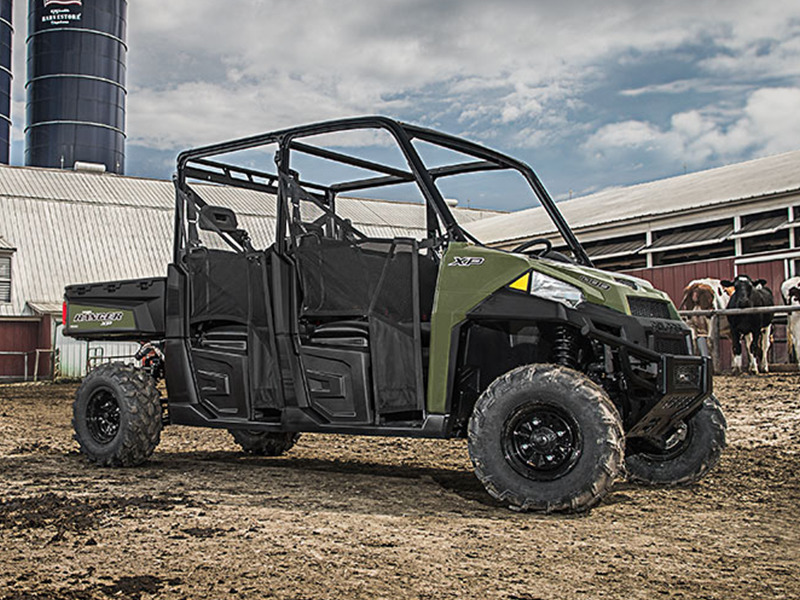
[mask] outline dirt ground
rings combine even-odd
[[[714,382],[729,422],[729,445],[717,469],[698,485],[679,489],[650,489],[619,482],[604,502],[584,517],[518,514],[494,503],[473,476],[464,442],[305,435],[291,452],[282,458],[253,458],[240,455],[227,432],[168,427],[152,460],[143,467],[124,470],[91,467],[78,453],[71,437],[70,414],[75,385],[0,385],[0,600],[147,598],[421,598],[497,598],[516,600],[567,598],[725,598],[800,599],[800,374],[776,374],[767,376],[720,377]]]

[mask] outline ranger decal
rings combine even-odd
[[[123,312],[96,312],[89,310],[84,311],[76,314],[73,319],[73,323],[82,323],[99,322],[101,326],[108,326],[113,324],[114,322],[122,320],[124,316]]]

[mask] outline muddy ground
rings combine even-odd
[[[492,502],[472,474],[464,442],[305,435],[289,454],[280,458],[242,457],[227,432],[168,427],[152,460],[143,467],[124,470],[93,468],[77,453],[69,422],[74,385],[0,385],[0,600],[146,598],[500,598],[510,600],[566,598],[721,598],[800,599],[800,374],[717,378],[716,387],[729,421],[729,446],[718,468],[699,484],[683,489],[648,489],[620,482],[602,504],[585,516],[544,516],[514,513]]]

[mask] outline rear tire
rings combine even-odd
[[[675,439],[662,451],[646,450],[628,454],[625,458],[629,481],[647,485],[677,486],[688,485],[697,481],[706,475],[718,462],[722,452],[726,445],[726,421],[718,401],[713,395],[704,401],[701,409],[691,417],[675,435]]]
[[[245,453],[261,456],[279,456],[291,449],[299,438],[301,434],[292,432],[282,432],[278,433],[237,429],[230,429],[229,431],[233,437],[235,442],[242,448]]]
[[[73,407],[73,426],[80,451],[91,461],[102,466],[127,467],[141,464],[151,456],[159,442],[162,425],[162,411],[159,393],[151,376],[143,370],[121,363],[108,363],[97,367],[86,376],[77,391]]]
[[[476,403],[469,424],[469,451],[476,475],[491,496],[517,510],[581,512],[589,509],[601,500],[621,472],[624,452],[624,436],[618,412],[604,390],[581,373],[561,366],[537,364],[517,368],[496,379],[483,393]]]

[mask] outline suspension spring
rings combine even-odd
[[[553,344],[553,359],[556,364],[574,369],[578,368],[578,342],[576,334],[572,329],[565,326],[557,326],[555,329],[555,338]]]

